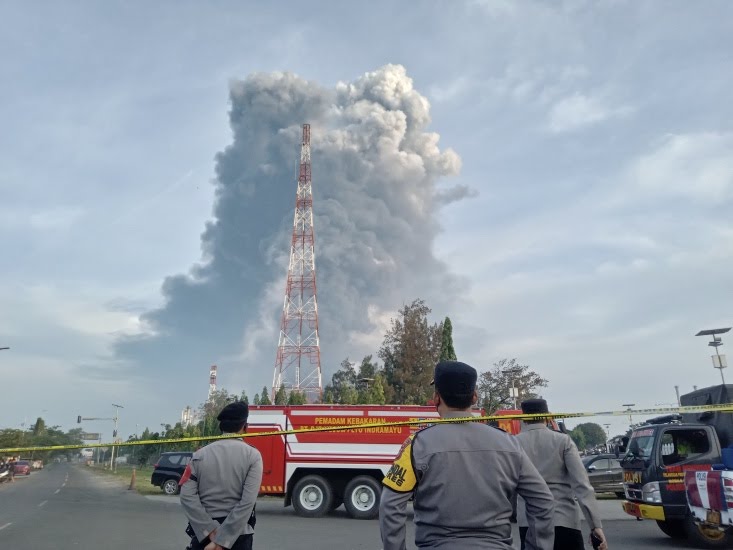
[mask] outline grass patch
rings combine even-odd
[[[135,488],[138,493],[144,495],[162,495],[164,494],[160,488],[151,484],[150,479],[154,468],[149,465],[136,467],[136,483]],[[93,464],[95,465],[85,467],[96,474],[109,476],[118,479],[121,485],[129,486],[132,474],[133,466],[124,464],[117,465],[116,471],[110,470],[108,464],[106,468],[101,464]]]

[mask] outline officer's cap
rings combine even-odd
[[[217,420],[221,422],[244,423],[247,421],[249,409],[247,404],[243,402],[235,402],[227,405],[223,408],[217,417]]]
[[[434,378],[430,385],[434,385],[437,391],[442,397],[458,396],[462,397],[472,395],[476,388],[477,376],[477,371],[472,367],[465,363],[457,361],[441,361],[436,365],[434,373]]]
[[[522,402],[521,405],[522,412],[525,414],[538,414],[549,413],[548,405],[545,399],[529,399]]]

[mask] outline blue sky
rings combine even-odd
[[[50,423],[71,426],[77,414],[106,416],[113,402],[124,404],[122,432],[178,420],[181,409],[205,399],[209,364],[219,364],[221,386],[251,392],[271,382],[282,290],[282,263],[293,199],[288,131],[308,116],[315,120],[314,175],[317,249],[324,273],[319,299],[326,316],[322,340],[327,378],[345,354],[355,359],[378,348],[385,327],[396,308],[418,296],[453,319],[458,355],[481,370],[504,356],[527,362],[552,381],[545,394],[556,410],[611,409],[629,401],[646,406],[674,401],[674,384],[683,390],[718,382],[698,329],[731,325],[733,258],[733,106],[730,102],[733,10],[728,2],[567,1],[550,3],[479,0],[467,2],[280,3],[276,6],[243,2],[73,3],[4,3],[0,11],[1,73],[0,210],[0,344],[13,348],[0,354],[2,426],[17,426],[42,414]],[[394,171],[395,154],[372,151],[377,140],[399,130],[402,123],[425,172]],[[242,102],[242,119],[229,118],[230,101],[268,97],[275,90],[289,90],[290,106]],[[225,179],[242,187],[215,211],[215,189],[228,189]],[[362,158],[349,158],[345,146],[365,134]],[[441,137],[434,151],[420,141],[432,132]],[[274,161],[265,178],[262,159]],[[187,277],[193,267],[205,284]],[[369,154],[369,170],[357,166]],[[353,106],[365,100],[366,114]]]

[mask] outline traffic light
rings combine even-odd
[[[80,414],[77,418],[77,423],[80,424],[82,420],[82,418]]]

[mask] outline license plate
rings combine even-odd
[[[641,471],[624,471],[624,482],[629,483],[641,484]]]
[[[714,525],[721,525],[721,511],[708,510],[706,516],[706,523]]]
[[[641,512],[639,507],[637,504],[629,502],[625,502],[627,503],[624,503],[624,509],[628,514],[633,515],[636,517],[641,517]]]

